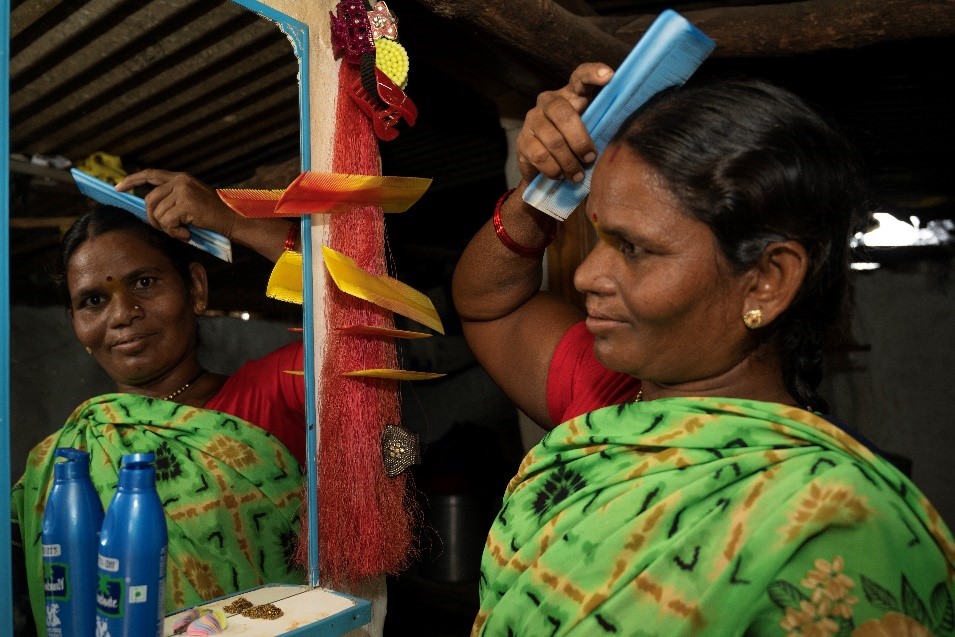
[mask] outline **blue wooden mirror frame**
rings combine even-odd
[[[0,153],[0,248],[2,255],[0,262],[0,592],[0,634],[12,636],[12,569],[10,511],[10,432],[9,371],[10,363],[9,242],[9,54],[10,48],[9,25],[9,0],[0,0],[0,38],[2,42],[0,54]]]
[[[0,260],[0,635],[12,635],[12,570],[10,512],[10,312],[9,279],[9,104],[10,0],[0,0],[0,91],[0,249],[2,253]],[[300,146],[302,171],[311,168],[308,48],[308,26],[256,0],[232,0],[238,4],[276,23],[289,38],[300,64]],[[309,222],[306,216],[302,221],[302,236],[304,294],[303,315],[307,408],[307,457],[314,458],[316,453],[316,387],[313,370],[314,350],[312,307],[311,237]],[[309,582],[313,587],[319,584],[317,540],[318,521],[316,507],[308,506],[309,550],[308,564]],[[315,462],[308,462],[308,503],[317,503],[317,482]]]
[[[311,143],[309,89],[309,38],[307,25],[256,0],[231,0],[236,3],[249,9],[276,23],[292,42],[293,51],[299,61],[300,141],[301,167],[302,171],[311,170]],[[316,387],[314,376],[314,339],[312,315],[312,246],[309,218],[304,216],[301,220],[301,236],[303,260],[303,321],[304,361],[306,392],[306,459],[316,458],[317,449],[316,424],[317,420],[315,395]],[[318,562],[317,506],[308,506],[308,571],[310,584],[315,587],[319,584]],[[307,501],[312,504],[318,501],[316,464],[310,460],[307,464]]]

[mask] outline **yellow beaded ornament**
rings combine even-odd
[[[397,85],[403,90],[407,85],[409,66],[409,58],[405,49],[400,43],[386,38],[375,39],[376,60],[375,65]]]

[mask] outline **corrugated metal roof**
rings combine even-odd
[[[274,24],[227,0],[187,0],[54,2],[50,0],[20,2],[11,12],[10,108],[12,153],[58,155],[77,161],[99,151],[119,156],[127,167],[155,166],[188,171],[210,182],[246,177],[257,166],[299,155],[297,61],[287,38]]]

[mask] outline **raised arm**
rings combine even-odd
[[[294,224],[298,224],[298,219],[260,219],[243,217],[224,204],[214,190],[189,174],[156,169],[148,169],[128,175],[116,186],[116,190],[127,191],[142,185],[149,184],[155,186],[145,197],[148,217],[152,225],[174,237],[186,241],[190,238],[186,225],[192,225],[214,231],[242,245],[254,250],[271,261],[276,261],[283,252],[286,238]]]
[[[536,105],[527,115],[517,141],[517,155],[522,181],[516,191],[500,204],[499,230],[491,220],[483,226],[468,245],[455,270],[452,289],[454,301],[470,348],[491,377],[518,407],[542,427],[553,427],[546,405],[546,387],[549,365],[557,344],[568,328],[583,317],[577,309],[551,295],[539,291],[543,277],[542,250],[534,255],[526,254],[547,244],[556,229],[557,221],[523,202],[521,195],[527,184],[539,171],[551,178],[583,179],[582,167],[595,159],[594,145],[579,117],[596,88],[608,82],[613,71],[603,64],[585,64],[575,70],[567,86],[540,95]]]

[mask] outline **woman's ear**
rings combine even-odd
[[[768,326],[788,308],[799,291],[805,279],[809,264],[808,253],[802,244],[793,240],[770,243],[753,269],[754,276],[745,298],[744,313],[754,310],[761,310],[762,326]]]
[[[197,262],[192,262],[189,267],[190,273],[190,296],[192,300],[194,312],[200,316],[206,309],[208,301],[208,285],[207,274],[204,266]]]

